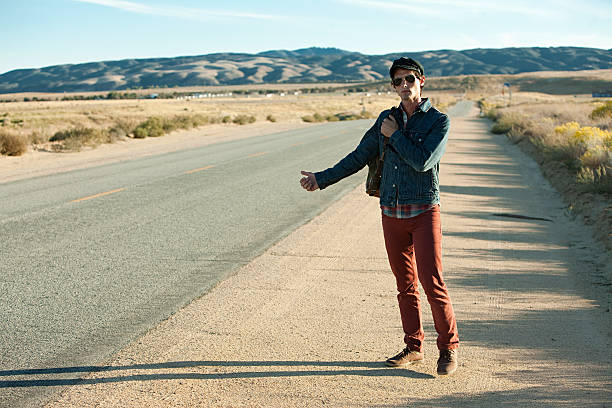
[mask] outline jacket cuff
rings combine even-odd
[[[325,171],[320,171],[322,172],[315,172],[314,175],[318,186],[321,191],[329,185],[327,182],[325,175],[324,176]]]

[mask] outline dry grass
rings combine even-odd
[[[515,142],[527,140],[538,150],[543,159],[562,163],[573,173],[577,175],[577,181],[588,190],[612,193],[612,115],[593,115],[593,112],[601,112],[606,103],[600,100],[593,100],[589,98],[538,96],[533,94],[519,95],[514,99],[519,100],[508,107],[492,98],[481,103],[484,114],[495,121],[492,127],[493,133],[505,133]]]
[[[612,117],[606,113],[610,102],[591,98],[568,96],[554,96],[530,93],[525,95],[520,93],[513,97],[513,104],[506,106],[507,100],[496,97],[481,101],[482,112],[494,121],[492,128],[493,133],[505,133],[513,142],[517,143],[535,157],[541,165],[543,172],[569,203],[569,209],[582,216],[586,222],[594,226],[597,236],[608,248],[612,250]]]
[[[392,93],[369,94],[335,92],[284,96],[276,94],[270,97],[262,96],[189,99],[151,99],[23,102],[0,103],[0,129],[9,131],[26,139],[34,148],[54,151],[77,150],[119,140],[123,137],[137,137],[160,136],[176,130],[188,129],[213,123],[224,123],[229,126],[252,123],[256,121],[285,122],[301,122],[303,117],[317,114],[324,116],[362,117],[363,112],[378,112],[398,103],[398,97]],[[455,99],[451,96],[443,93],[431,93],[433,102],[443,108]],[[71,137],[66,137],[65,132],[70,133]]]
[[[10,156],[20,156],[27,152],[28,144],[27,140],[24,137],[14,133],[4,132],[0,132],[0,154]]]

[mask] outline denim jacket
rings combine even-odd
[[[448,116],[440,112],[432,106],[429,100],[425,100],[415,111],[404,126],[401,111],[388,109],[382,112],[374,124],[365,134],[356,148],[332,167],[314,174],[319,188],[323,189],[360,170],[376,155],[382,153],[384,135],[380,132],[382,121],[395,111],[394,116],[400,128],[391,135],[386,150],[380,188],[380,206],[393,206],[407,204],[431,204],[439,202],[439,162],[444,152],[449,133],[450,123]]]

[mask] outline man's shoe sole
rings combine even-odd
[[[390,362],[389,361],[385,361],[385,364],[388,368],[389,367],[399,368],[408,366],[421,363],[424,360],[422,359],[420,360],[416,360],[404,363],[399,364]]]
[[[444,376],[453,374],[457,369],[457,367],[456,366],[453,370],[446,372],[439,372],[438,370],[437,374],[440,376]]]

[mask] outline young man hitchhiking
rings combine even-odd
[[[449,118],[433,107],[428,99],[420,97],[425,81],[424,70],[420,63],[410,58],[399,58],[393,62],[390,71],[393,87],[401,99],[400,107],[383,111],[356,148],[333,167],[317,173],[302,171],[301,186],[308,191],[323,189],[360,170],[377,155],[384,153],[383,171],[380,186],[380,201],[384,239],[390,265],[397,281],[398,300],[406,347],[400,353],[386,360],[387,365],[393,367],[404,366],[422,361],[424,333],[422,326],[418,282],[420,281],[431,307],[435,328],[438,334],[437,346],[440,351],[437,368],[438,375],[452,374],[457,368],[457,349],[459,345],[457,326],[451,300],[442,276],[441,227],[439,197],[439,162],[445,149],[449,130]]]

